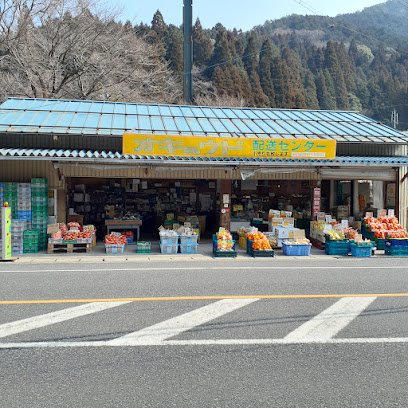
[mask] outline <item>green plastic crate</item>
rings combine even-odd
[[[137,253],[151,253],[151,243],[146,241],[138,241],[137,244]]]

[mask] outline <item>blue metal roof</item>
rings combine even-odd
[[[356,156],[338,156],[334,160],[322,159],[281,159],[259,158],[223,158],[164,156],[125,155],[118,152],[106,151],[82,150],[44,149],[0,148],[0,159],[6,160],[11,158],[16,159],[41,160],[66,161],[90,161],[94,163],[97,158],[99,163],[108,162],[133,163],[135,164],[144,162],[161,164],[168,163],[178,163],[195,165],[208,163],[215,164],[232,164],[230,165],[251,164],[257,165],[261,164],[270,165],[294,165],[301,164],[303,167],[321,165],[326,166],[337,166],[341,164],[364,167],[368,166],[393,167],[402,167],[408,165],[408,156],[398,157]]]
[[[93,135],[122,136],[124,132],[134,132],[142,134],[153,134],[267,138],[288,138],[333,139],[341,143],[408,143],[408,137],[396,130],[356,112],[342,111],[302,110],[255,108],[235,108],[146,104],[74,100],[10,98],[0,106],[0,132],[23,133]]]

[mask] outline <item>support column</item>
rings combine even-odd
[[[221,180],[220,191],[220,209],[219,207],[220,215],[220,226],[230,231],[231,211],[231,186],[232,188],[231,180]]]
[[[353,198],[352,202],[353,206],[353,216],[356,217],[359,211],[359,187],[358,180],[353,180]]]
[[[330,180],[330,192],[329,203],[329,207],[330,211],[335,207],[337,196],[337,192],[335,188],[335,180]]]

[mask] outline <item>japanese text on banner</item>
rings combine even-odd
[[[273,158],[326,159],[334,159],[336,152],[336,140],[292,139],[264,139],[242,138],[202,137],[165,135],[144,135],[125,133],[123,136],[123,153],[133,155],[158,155],[175,156],[218,157]]]

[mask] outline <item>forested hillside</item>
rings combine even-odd
[[[198,18],[193,29],[194,52],[194,104],[293,108],[356,110],[389,124],[392,110],[396,107],[400,119],[399,128],[408,128],[408,49],[405,45],[408,34],[408,28],[401,22],[408,17],[408,7],[396,0],[391,0],[386,3],[366,9],[361,12],[334,17],[293,15],[276,21],[269,20],[247,32],[225,29],[221,22],[211,29],[203,29]],[[2,31],[0,38],[0,91],[3,98],[11,95],[38,97],[121,100],[138,102],[181,103],[181,87],[183,71],[183,42],[182,29],[165,22],[160,12],[156,12],[150,24],[119,23],[112,16],[92,10],[81,1],[73,0],[69,3],[61,1],[61,7],[45,9],[32,7],[22,16],[21,8],[13,15],[11,29]],[[6,27],[4,13],[0,18],[0,27]],[[42,6],[44,1],[32,0],[34,5]],[[14,8],[19,0],[10,3]]]
[[[364,11],[354,15],[347,16],[348,22],[341,21],[340,16],[333,19],[315,16],[291,16],[275,22],[268,22],[247,32],[225,29],[220,23],[210,30],[204,30],[198,19],[195,24],[194,33],[195,93],[198,102],[211,91],[219,96],[235,97],[236,102],[244,105],[262,107],[356,110],[389,124],[391,113],[395,106],[400,118],[400,128],[406,128],[408,120],[408,51],[398,46],[402,39],[391,34],[383,34],[389,42],[383,41],[377,31],[381,29],[373,27],[364,32],[361,28],[346,29],[357,15],[364,16]],[[156,12],[151,26],[134,27],[138,35],[147,33],[163,46],[163,55],[176,74],[182,74],[182,32],[175,27],[166,25],[161,14]],[[335,31],[342,40],[336,40]],[[380,12],[383,12],[384,5],[380,5]],[[368,10],[373,13],[374,7]]]

